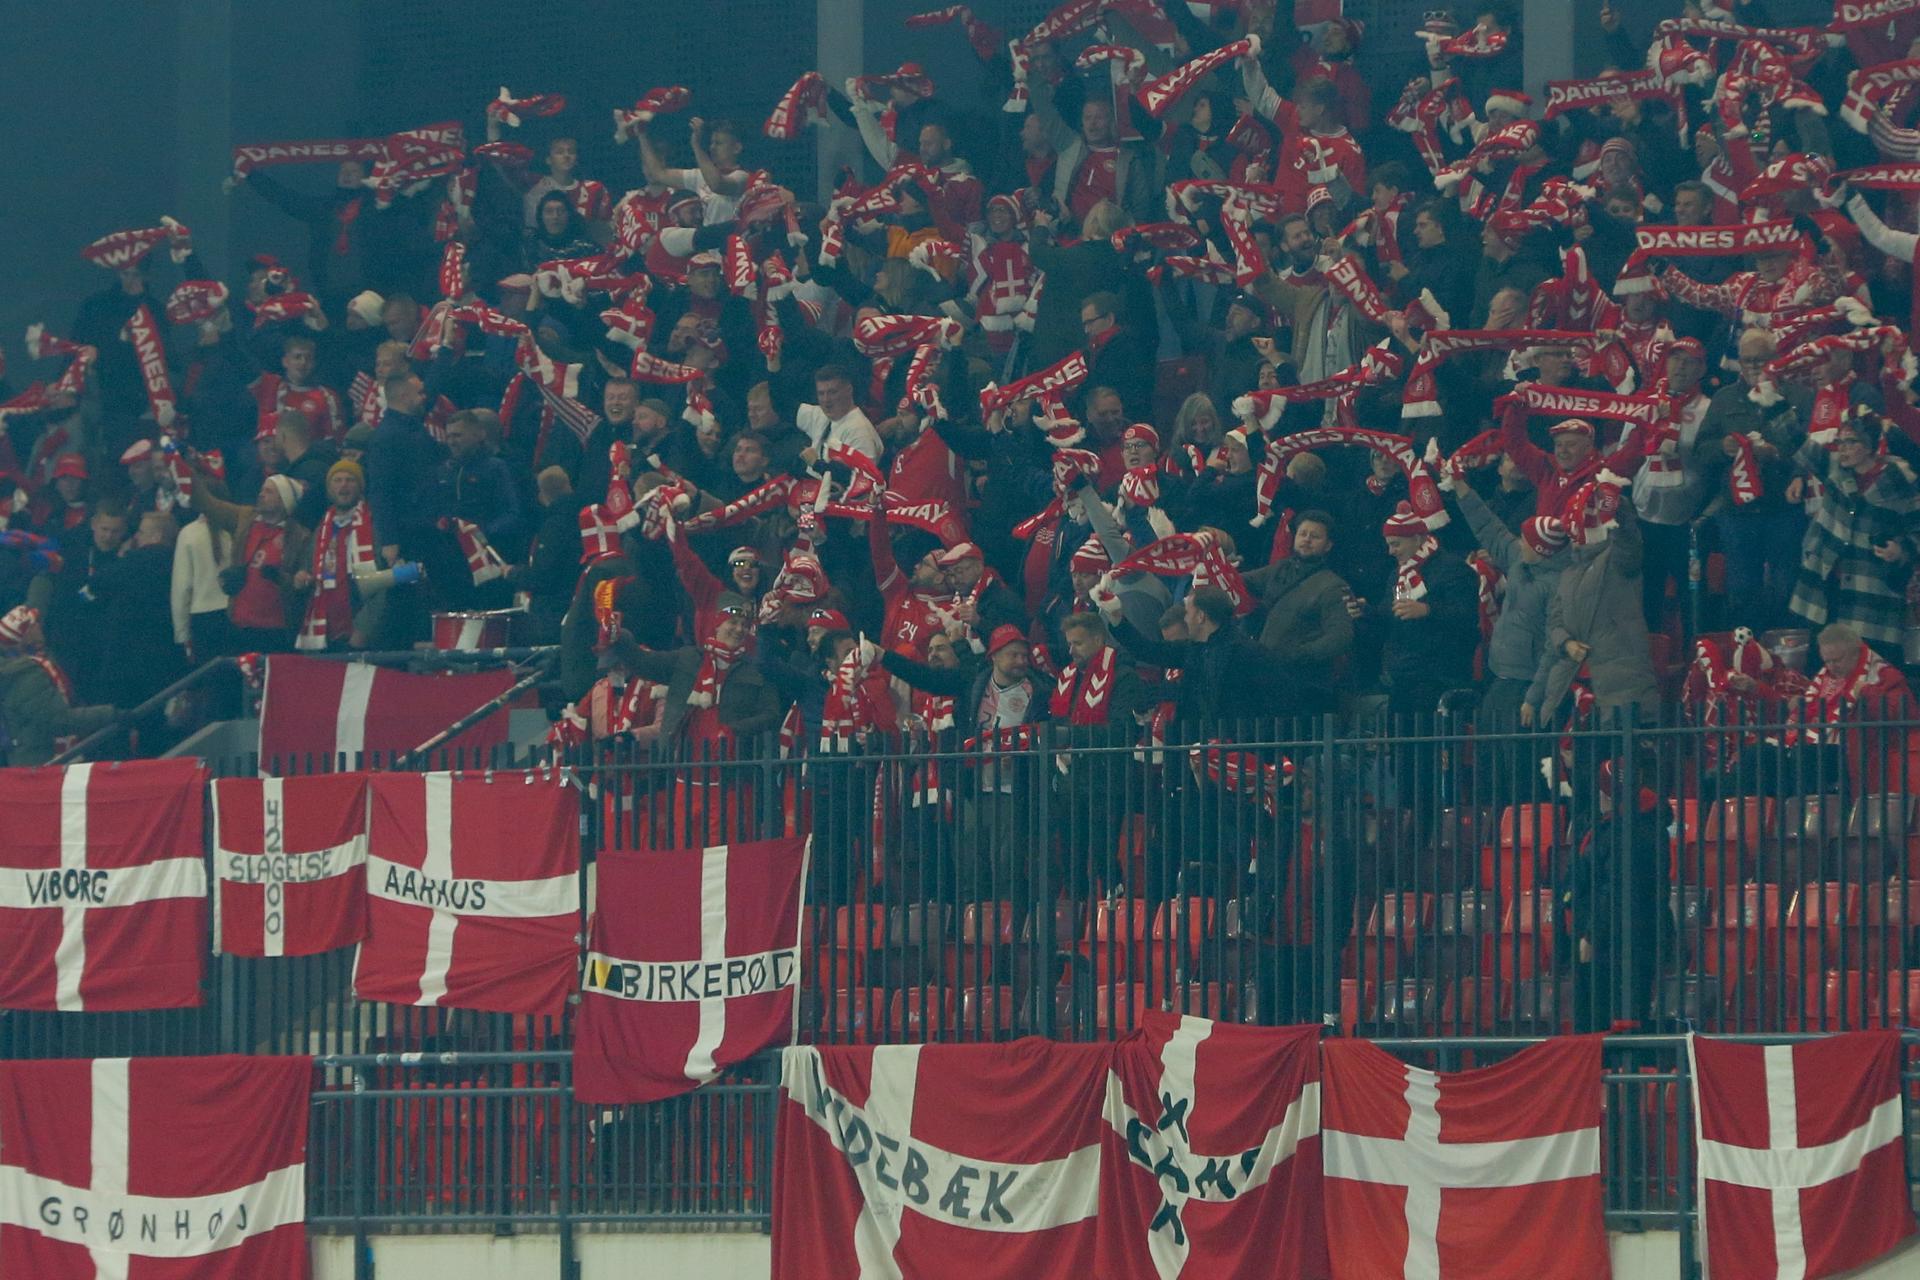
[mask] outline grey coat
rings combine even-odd
[[[1644,546],[1631,501],[1622,501],[1618,524],[1607,540],[1577,549],[1560,578],[1549,609],[1548,645],[1527,698],[1537,718],[1559,706],[1581,665],[1565,654],[1566,642],[1577,639],[1591,648],[1586,663],[1597,708],[1603,712],[1637,705],[1649,713],[1659,706],[1660,690],[1652,666],[1641,592]]]
[[[1533,681],[1547,648],[1550,608],[1563,571],[1573,559],[1566,551],[1534,563],[1523,558],[1521,541],[1470,487],[1461,484],[1454,495],[1475,536],[1505,580],[1500,610],[1488,643],[1486,667],[1491,674],[1499,679]]]

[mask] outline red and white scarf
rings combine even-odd
[[[1049,714],[1054,721],[1079,726],[1106,725],[1109,721],[1111,697],[1116,660],[1116,649],[1106,645],[1088,664],[1071,663],[1062,670],[1050,699]]]
[[[140,369],[150,409],[156,423],[164,430],[170,428],[177,414],[176,398],[170,379],[161,332],[148,305],[142,303],[124,324],[121,337],[133,347]]]
[[[451,523],[470,570],[475,586],[504,577],[507,572],[507,567],[498,552],[489,545],[482,530],[471,522],[455,517]]]
[[[1139,90],[1138,99],[1152,118],[1160,119],[1216,69],[1229,65],[1241,57],[1259,57],[1261,45],[1258,35],[1249,35],[1188,61],[1166,74],[1149,81]]]
[[[701,660],[686,701],[688,707],[709,708],[716,706],[720,690],[728,674],[744,651],[744,645],[725,646],[712,639],[701,645]]]
[[[1857,705],[1861,697],[1880,688],[1892,669],[1863,641],[1851,672],[1843,676],[1834,673],[1828,666],[1812,679],[1802,700],[1800,715],[1805,720],[1829,725],[1837,723],[1844,717],[1860,715],[1862,709]],[[1818,730],[1809,733],[1818,740]]]
[[[1397,565],[1393,601],[1423,601],[1428,593],[1422,572],[1424,565],[1438,549],[1438,540],[1427,536],[1411,558]]]
[[[306,650],[324,650],[332,640],[350,633],[353,613],[351,584],[354,573],[372,570],[375,566],[371,517],[364,499],[343,516],[337,510],[331,510],[322,518],[315,536],[311,568],[312,592],[295,648]]]

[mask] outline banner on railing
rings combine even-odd
[[[204,769],[194,759],[0,770],[0,813],[6,836],[0,843],[0,1008],[69,1011],[169,1009],[199,1006],[205,945],[207,884],[203,848]]]
[[[489,771],[483,774],[375,774],[370,779],[369,847],[366,866],[369,930],[357,956],[353,990],[361,1000],[558,1017],[575,985],[578,959],[580,857],[578,791],[553,772]]]
[[[213,784],[214,864],[216,879],[214,945],[216,953],[261,957],[312,955],[358,943],[366,934],[367,774],[341,773],[285,778],[223,778]]]
[[[583,1103],[647,1103],[690,1091],[769,1046],[789,1043],[794,1036],[808,837],[795,836],[665,852],[605,851],[597,858],[597,905],[590,934],[575,1041],[575,1093]]]
[[[1864,1266],[1915,1232],[1908,1192],[1901,1092],[1902,1038],[1897,1030],[1840,1034],[1796,1045],[1764,1046],[1690,1037],[1702,1247],[1708,1277],[1793,1277],[1814,1280]]]
[[[1587,1036],[1548,1040],[1491,1067],[1448,1073],[1424,1071],[1365,1041],[1329,1041],[1323,1051],[1325,1212],[1335,1280],[1444,1279],[1502,1275],[1550,1280],[1603,1280],[1611,1274],[1601,1179],[1601,1037]]]
[[[280,771],[290,772],[308,758],[325,762],[344,755],[349,766],[359,765],[359,755],[406,753],[513,686],[516,678],[511,670],[416,675],[357,662],[279,654],[269,656],[261,706],[260,757],[264,768],[281,761]],[[445,744],[448,751],[465,750],[479,757],[506,741],[508,711],[503,707]]]
[[[307,1138],[313,1064],[308,1057],[82,1058],[0,1064],[0,1274],[38,1280],[93,1280],[97,1277],[193,1276],[195,1280],[303,1280],[311,1273],[305,1227]]]

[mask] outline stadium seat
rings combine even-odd
[[[1006,1038],[1013,1033],[1016,1025],[1017,1003],[1012,986],[981,986],[969,984],[962,987],[958,1031],[960,1038],[966,1040],[993,1040]]]
[[[955,1029],[955,1003],[953,990],[942,987],[915,987],[893,991],[888,1007],[885,1036],[887,1042],[915,1043],[949,1037]]]
[[[837,985],[854,985],[865,977],[868,958],[882,948],[886,935],[886,912],[881,904],[870,903],[854,906],[841,906],[835,912],[833,944],[829,956],[829,969],[822,977],[823,982]]]
[[[1175,968],[1184,970],[1200,960],[1204,944],[1213,936],[1215,920],[1215,901],[1212,897],[1184,896],[1161,904],[1155,911],[1149,937],[1152,942],[1172,945],[1164,949],[1173,951]]]
[[[1447,984],[1439,1019],[1439,1032],[1444,1035],[1486,1034],[1492,1032],[1502,1004],[1500,997],[1501,985],[1489,976],[1457,979]]]
[[[1127,982],[1097,985],[1093,989],[1093,1026],[1096,1031],[1127,1032],[1138,1026],[1147,1005],[1146,991],[1142,984]]]

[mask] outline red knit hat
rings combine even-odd
[[[831,631],[844,630],[851,630],[850,624],[844,613],[835,609],[821,607],[813,609],[808,617],[807,624],[809,628],[818,627]]]
[[[1146,423],[1136,423],[1127,427],[1121,437],[1122,443],[1146,443],[1157,451],[1161,448],[1160,436],[1155,428]]]
[[[1112,562],[1105,548],[1097,537],[1086,539],[1071,555],[1069,566],[1070,572],[1100,574],[1111,568]]]
[[[1567,546],[1569,537],[1565,521],[1553,516],[1535,516],[1524,521],[1521,528],[1522,541],[1537,554],[1543,557],[1550,556]]]
[[[57,480],[66,476],[86,480],[89,476],[84,457],[78,453],[68,453],[61,456],[56,460],[51,478]]]
[[[1429,531],[1428,526],[1414,512],[1410,503],[1403,501],[1398,503],[1394,512],[1383,524],[1382,533],[1384,537],[1425,537]]]

